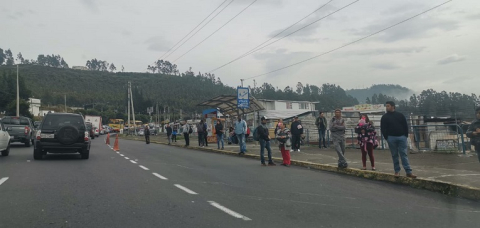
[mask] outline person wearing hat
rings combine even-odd
[[[298,116],[296,116],[294,117],[294,121],[291,125],[290,132],[291,130],[292,139],[291,137],[292,147],[292,151],[296,151],[300,152],[300,147],[301,139],[303,132],[303,128],[300,121],[298,120]]]
[[[261,125],[257,127],[258,136],[260,144],[260,151],[261,165],[266,167],[264,155],[265,148],[267,149],[268,155],[268,165],[271,166],[275,166],[275,163],[273,163],[272,158],[272,154],[271,150],[270,141],[269,130],[266,124],[267,124],[267,117],[263,116],[261,118]]]

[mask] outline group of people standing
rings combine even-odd
[[[399,158],[401,161],[407,177],[416,178],[411,169],[408,158],[407,146],[408,132],[408,125],[405,116],[401,113],[395,111],[395,103],[389,100],[386,104],[386,112],[381,119],[381,131],[382,135],[387,142],[391,152],[394,168],[395,176],[399,176],[401,168]],[[357,135],[357,139],[362,155],[363,170],[366,170],[366,159],[368,154],[372,170],[376,170],[374,163],[374,157],[373,150],[378,146],[377,135],[374,124],[366,115],[362,115],[355,129]],[[335,114],[330,123],[331,138],[338,156],[338,168],[347,168],[348,164],[345,155],[345,145],[346,141],[345,136],[346,126],[340,109],[336,109]],[[322,114],[317,120],[320,138],[325,144],[324,134],[320,134],[325,129],[323,123],[325,123],[325,119]]]

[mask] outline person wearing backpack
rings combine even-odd
[[[205,135],[204,137],[205,132],[204,125],[205,127],[204,122],[204,120],[202,119],[198,125],[197,123],[197,127],[198,141],[199,147],[204,147],[205,145]]]
[[[189,145],[189,135],[193,132],[191,127],[186,121],[183,127],[183,133],[185,140],[185,147],[188,147]]]
[[[220,120],[217,120],[217,122],[215,126],[215,131],[217,139],[217,149],[220,149],[220,141],[222,146],[221,148],[223,151],[224,147],[224,128]]]
[[[272,161],[272,155],[270,143],[269,128],[266,126],[267,122],[267,117],[263,116],[261,118],[261,125],[256,128],[253,133],[253,137],[255,141],[256,140],[260,142],[260,151],[261,165],[266,167],[264,155],[265,148],[267,149],[268,155],[268,164],[269,166],[273,166],[277,165]]]

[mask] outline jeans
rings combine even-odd
[[[344,138],[342,139],[334,139],[333,142],[335,148],[339,159],[338,160],[338,164],[343,166],[344,165],[348,164],[347,163],[346,159],[344,155],[345,155],[345,146],[346,142]]]
[[[245,134],[237,134],[238,143],[240,147],[240,153],[245,153],[246,151],[246,145],[245,138]]]
[[[401,169],[400,167],[399,160],[399,156],[400,156],[402,163],[403,166],[407,174],[413,173],[412,172],[412,170],[409,164],[409,162],[407,152],[407,137],[405,136],[388,136],[387,142],[391,152],[394,166],[394,169],[395,173],[399,173]]]
[[[145,135],[146,144],[149,144],[150,142],[150,136],[149,135]]]
[[[221,148],[223,149],[224,147],[224,141],[223,134],[218,134],[216,135],[217,139],[217,146],[220,150],[220,141],[222,146]]]
[[[325,138],[326,134],[325,136],[326,130],[324,129],[318,129],[319,139],[319,144],[318,144],[321,149],[322,141],[323,139],[323,147],[326,147],[326,142]]]
[[[261,139],[259,140],[260,144],[260,151],[261,163],[264,164],[265,162],[264,153],[266,147],[268,154],[268,161],[269,163],[273,163],[272,158],[272,153],[270,143],[270,141],[267,141],[263,139]]]
[[[189,134],[187,133],[183,133],[185,140],[186,145],[184,146],[189,146]]]
[[[198,132],[198,142],[199,146],[204,146],[205,144],[205,137],[203,132]]]
[[[172,139],[172,135],[168,135],[167,133],[168,143],[169,144],[171,144]]]

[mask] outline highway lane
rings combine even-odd
[[[47,225],[55,227],[266,227],[402,227],[406,226],[441,227],[475,227],[480,221],[480,203],[403,186],[295,167],[263,167],[255,160],[174,147],[124,140],[120,140],[120,152],[116,153],[104,144],[100,138],[93,141],[90,160],[81,160],[78,155],[50,155],[43,161],[33,161],[32,148],[14,147],[9,157],[0,157],[0,178],[9,177],[0,187],[0,227],[43,227]]]

